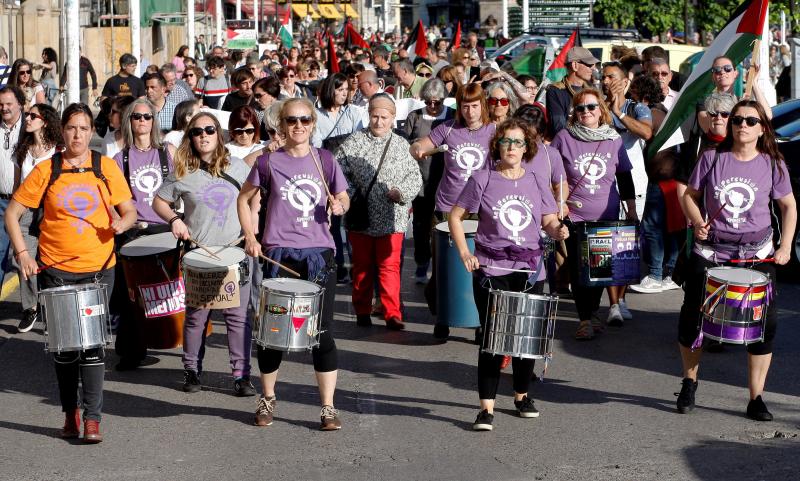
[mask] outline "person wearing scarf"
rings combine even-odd
[[[473,292],[482,330],[486,329],[490,289],[497,289],[505,291],[542,293],[544,282],[542,253],[540,247],[540,228],[556,240],[566,239],[568,232],[557,216],[558,209],[546,176],[534,172],[531,163],[538,150],[536,134],[523,119],[512,118],[500,123],[490,143],[491,159],[498,159],[495,168],[473,173],[451,210],[448,220],[451,234],[466,269],[474,273]],[[474,430],[491,430],[495,400],[504,356],[480,352],[478,362],[478,377],[480,412],[473,426]],[[512,357],[515,408],[521,418],[532,418],[540,415],[528,393],[535,360]],[[469,252],[462,222],[470,213],[478,214],[478,225],[475,240],[475,256]]]
[[[569,191],[564,198],[581,203],[581,208],[574,204],[568,204],[570,232],[571,236],[567,242],[569,270],[573,294],[580,321],[575,337],[580,340],[588,340],[594,337],[595,332],[602,332],[605,326],[602,321],[593,318],[593,312],[598,309],[603,287],[588,287],[580,285],[581,259],[575,234],[577,230],[576,222],[607,220],[618,220],[621,199],[626,205],[626,219],[636,220],[635,193],[631,172],[632,166],[629,160],[621,137],[611,125],[611,115],[596,89],[584,89],[575,95],[573,102],[573,112],[566,128],[557,134],[550,145],[560,152],[564,162]],[[609,319],[615,312],[619,314],[619,290],[616,286],[609,289],[610,304]]]

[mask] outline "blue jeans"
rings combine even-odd
[[[666,208],[663,193],[657,183],[648,183],[645,206],[641,226],[643,241],[643,255],[651,276],[660,280],[672,274],[677,258],[680,233],[668,233],[666,222]],[[666,258],[664,252],[668,253]]]
[[[9,269],[10,265],[9,260],[10,239],[6,231],[4,222],[5,218],[5,214],[10,200],[4,199],[0,199],[0,222],[3,222],[0,226],[0,285],[3,281],[6,273]],[[30,254],[35,256],[35,253]]]

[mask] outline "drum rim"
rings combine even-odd
[[[73,284],[69,285],[59,286],[43,289],[38,290],[38,295],[50,293],[73,292],[81,292],[99,290],[105,290],[105,285],[92,283],[85,283],[81,284]]]
[[[489,294],[491,295],[495,293],[501,293],[510,297],[524,298],[528,299],[546,301],[553,302],[559,300],[559,297],[547,294],[540,294],[530,293],[511,291],[506,291],[498,289],[489,289]]]
[[[268,289],[272,292],[291,295],[295,297],[315,297],[323,293],[325,289],[324,287],[312,281],[301,279],[282,278],[268,278],[262,280],[260,286]],[[318,289],[314,292],[304,293],[300,293],[293,291],[286,291],[281,289],[277,289],[266,285],[267,282],[276,281],[279,279],[285,279],[294,282],[300,282],[304,284],[312,285]]]
[[[769,273],[759,271],[751,268],[731,266],[715,266],[713,267],[709,267],[705,269],[706,279],[710,278],[722,283],[731,284],[738,286],[745,286],[758,287],[768,285],[771,283],[771,277]],[[735,270],[743,270],[755,273],[764,278],[764,280],[746,284],[742,284],[739,282],[713,276],[712,271],[725,271],[729,272]]]
[[[190,263],[188,265],[186,260],[191,261],[197,257],[202,255],[201,259],[205,260],[216,261],[212,258],[209,255],[201,249],[194,249],[186,253],[182,256],[181,263],[185,266],[187,265],[191,268],[197,270],[217,270],[237,265],[243,261],[248,257],[244,249],[234,246],[205,246],[212,252],[216,252],[217,250],[232,249],[241,253],[242,258],[234,261],[230,264],[222,264],[210,267],[203,267],[194,265]]]
[[[140,236],[127,242],[120,247],[118,255],[122,258],[131,258],[148,257],[161,254],[166,252],[170,252],[174,250],[179,250],[178,241],[171,232],[160,233]],[[172,246],[165,250],[151,254],[143,255],[138,255],[124,254],[123,251],[126,247],[130,247],[134,243],[141,242],[145,239],[150,239],[154,237],[164,237],[165,239],[170,238],[172,239]]]
[[[462,221],[464,228],[465,235],[476,234],[479,221],[474,219],[466,219]],[[435,224],[435,230],[444,234],[450,235],[451,233],[449,229],[449,221],[445,221]],[[438,228],[443,225],[448,226],[446,230]],[[472,223],[474,223],[474,232],[472,229]],[[466,229],[468,225],[471,228]]]

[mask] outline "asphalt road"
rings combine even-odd
[[[433,320],[423,302],[422,288],[413,283],[413,257],[408,249],[403,284],[407,331],[391,333],[381,326],[356,328],[347,286],[338,286],[334,332],[339,350],[340,368],[336,401],[344,426],[339,432],[318,432],[318,396],[308,353],[286,355],[280,373],[275,424],[265,429],[251,426],[257,398],[234,398],[228,367],[224,324],[218,321],[209,340],[203,391],[192,395],[181,392],[182,374],[179,350],[152,351],[146,367],[134,372],[115,372],[113,349],[107,358],[102,444],[90,446],[57,438],[62,421],[52,361],[43,350],[41,326],[26,334],[15,333],[19,308],[16,292],[0,303],[0,469],[1,480],[395,480],[800,480],[800,374],[798,370],[800,287],[781,284],[779,293],[780,321],[774,359],[764,398],[776,419],[769,424],[747,420],[746,356],[743,348],[734,346],[703,358],[695,413],[686,416],[674,412],[675,394],[680,388],[680,364],[675,340],[681,291],[628,297],[636,318],[588,343],[572,340],[577,323],[571,300],[560,302],[554,356],[543,380],[531,389],[541,416],[536,419],[517,419],[512,403],[510,368],[502,378],[493,432],[473,432],[470,427],[478,411],[476,381],[477,347],[470,343],[473,331],[455,328],[450,342],[436,346],[431,336]]]

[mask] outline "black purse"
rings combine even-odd
[[[379,173],[382,166],[391,141],[391,136],[387,142],[375,173],[366,191],[363,195],[361,189],[357,186],[350,201],[350,207],[345,216],[344,221],[344,225],[347,230],[356,232],[365,231],[369,228],[370,222],[368,208],[368,199],[371,191],[377,179]]]

